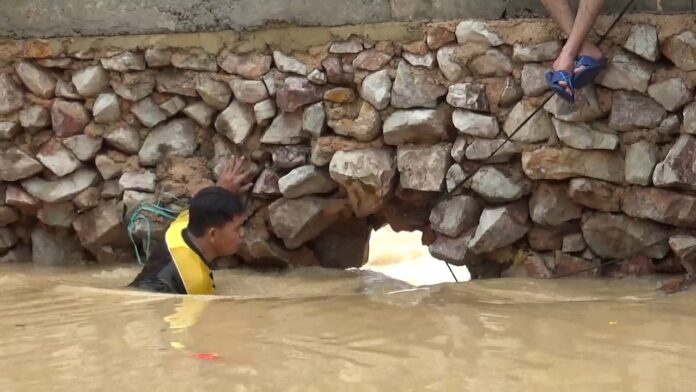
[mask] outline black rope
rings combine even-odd
[[[471,173],[467,175],[461,183],[457,185],[450,191],[445,193],[442,198],[448,197],[462,188],[470,179],[474,177],[479,170],[485,165],[490,164],[490,160],[530,121],[533,117],[537,115],[542,108],[550,101],[554,94],[552,92],[545,97],[540,105],[506,137],[503,141],[488,157],[481,161],[475,169]],[[596,45],[600,45],[617,24],[623,17],[635,0],[629,0],[609,27],[600,37]],[[617,261],[601,264],[588,270],[591,270],[602,267],[600,266],[605,265],[616,263]],[[449,264],[445,261],[456,282],[458,281]],[[588,271],[583,270],[569,275],[570,276]]]

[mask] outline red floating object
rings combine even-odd
[[[219,359],[219,356],[217,354],[213,353],[195,353],[197,354],[193,354],[193,357],[197,359],[204,360],[215,360]]]

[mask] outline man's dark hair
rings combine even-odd
[[[240,199],[233,193],[223,188],[214,186],[200,190],[191,200],[189,207],[189,218],[188,231],[193,235],[197,237],[203,236],[207,230],[214,227],[218,228],[242,214],[243,210],[243,205]]]

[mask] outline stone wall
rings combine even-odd
[[[374,23],[437,21],[476,18],[490,19],[544,15],[543,7],[538,0],[487,0],[484,7],[480,0],[231,0],[208,0],[203,2],[186,0],[150,0],[146,2],[131,0],[7,0],[0,2],[0,36],[20,38],[33,37],[53,37],[194,32],[204,32],[226,30],[242,31],[269,27],[275,25],[312,26],[337,26]],[[694,12],[693,0],[635,0],[631,12]],[[616,12],[622,8],[627,0],[606,1],[605,12]],[[576,6],[579,0],[572,0]]]
[[[562,46],[556,31],[546,20],[468,21],[422,25],[407,42],[376,39],[380,34],[356,35],[295,51],[267,42],[255,51],[236,44],[218,51],[157,45],[107,51],[104,45],[70,51],[69,40],[14,42],[0,80],[0,261],[28,261],[40,264],[63,264],[85,259],[101,262],[134,262],[124,222],[141,202],[156,202],[179,209],[195,191],[213,184],[224,160],[231,155],[246,154],[254,164],[255,184],[249,196],[245,243],[235,263],[258,265],[319,265],[344,268],[365,263],[370,230],[387,223],[397,230],[421,230],[433,256],[471,268],[475,277],[521,274],[544,276],[573,272],[609,260],[623,260],[602,273],[617,275],[658,271],[681,272],[696,243],[691,231],[696,227],[696,104],[693,100],[696,65],[696,35],[684,27],[693,26],[693,16],[632,15],[611,33],[605,47],[611,63],[596,85],[579,92],[575,106],[553,98],[529,124],[466,184],[460,184],[547,95],[544,73]],[[161,238],[165,223],[155,221],[154,236]],[[609,19],[601,19],[597,29],[607,28]]]

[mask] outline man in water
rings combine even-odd
[[[211,266],[212,262],[219,257],[230,256],[237,252],[243,238],[244,208],[239,196],[251,187],[250,181],[253,174],[247,169],[245,159],[232,158],[223,171],[216,186],[206,188],[198,192],[191,200],[188,209],[182,212],[166,231],[165,242],[157,246],[144,268],[130,285],[135,288],[162,293],[185,294],[214,294],[215,288]]]
[[[580,0],[577,18],[574,14],[568,0],[541,0],[551,16],[568,38],[558,57],[553,64],[553,70],[546,74],[547,82],[552,90],[563,99],[572,102],[575,97],[575,90],[591,84],[605,66],[606,62],[602,51],[587,38],[603,6],[604,0]]]

